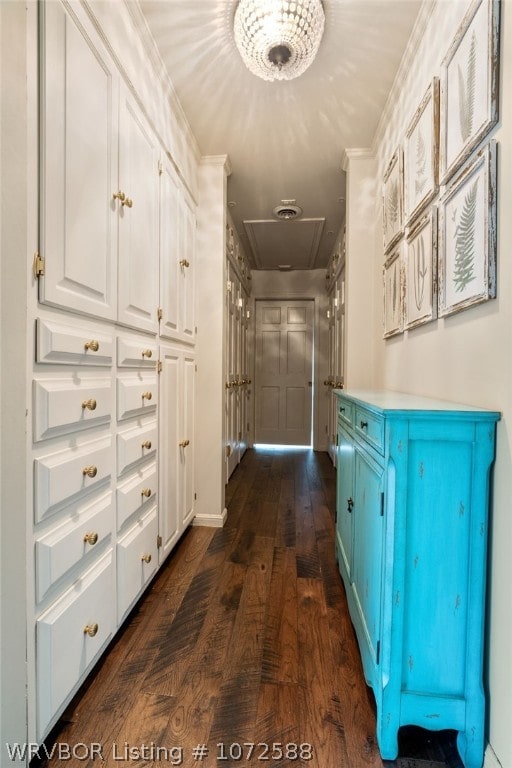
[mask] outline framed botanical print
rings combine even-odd
[[[412,221],[428,204],[436,194],[438,186],[439,141],[439,78],[434,78],[418,107],[407,129],[404,144],[404,210],[406,223]]]
[[[404,325],[405,329],[410,329],[426,323],[437,318],[437,207],[432,207],[428,213],[424,215],[408,233],[406,243],[405,276],[405,294]]]
[[[495,297],[496,289],[496,143],[492,142],[482,149],[454,181],[441,200],[439,210],[439,315],[444,316]]]
[[[441,91],[441,183],[445,184],[467,159],[471,153],[480,143],[498,119],[499,37],[500,0],[474,0],[463,21],[442,64]]]
[[[385,264],[383,272],[384,286],[384,332],[383,337],[387,338],[403,332],[403,272],[402,241],[393,250],[390,255]]]
[[[389,251],[401,236],[403,233],[403,174],[402,151],[398,148],[389,162],[384,178],[383,187],[383,214],[384,248],[385,254]]]

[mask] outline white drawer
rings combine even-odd
[[[93,553],[110,534],[113,526],[112,513],[112,492],[110,491],[91,503],[85,504],[73,511],[72,515],[37,540],[35,544],[36,566],[36,593],[38,602],[43,599],[50,587],[72,568]]]
[[[34,463],[35,503],[35,521],[39,522],[79,495],[98,489],[110,479],[112,467],[111,435],[88,442],[84,442],[35,459]]]
[[[103,328],[99,331],[95,326],[80,323],[75,325],[68,323],[38,318],[36,332],[36,362],[41,363],[93,366],[110,366],[113,360],[114,342],[113,334]]]
[[[34,440],[38,441],[50,437],[74,431],[110,421],[113,404],[112,382],[110,377],[83,377],[79,375],[56,379],[38,379],[34,381],[34,409]]]
[[[135,524],[119,541],[117,547],[117,582],[118,616],[119,623],[139,595],[147,582],[156,571],[158,562],[157,538],[158,530],[156,508],[152,508],[142,517]]]
[[[117,338],[117,363],[119,367],[151,368],[155,369],[158,359],[158,346],[154,338],[149,339],[142,337],[122,336]]]
[[[139,422],[137,426],[119,432],[117,436],[117,471],[118,475],[122,475],[137,463],[150,457],[154,457],[156,452],[158,435],[157,423],[154,419],[145,423]]]
[[[142,511],[144,506],[149,503],[153,504],[157,493],[157,474],[156,461],[149,465],[140,469],[128,477],[129,478],[117,487],[117,528],[120,529],[125,522],[132,514]]]
[[[44,613],[36,621],[37,671],[37,733],[39,739],[44,735],[50,722],[89,670],[110,638],[115,627],[115,617],[114,576],[112,550],[109,550],[97,563],[72,585],[70,589]]]
[[[121,420],[154,412],[156,409],[158,398],[158,393],[157,378],[155,374],[143,373],[133,375],[119,376],[117,380],[117,419]]]

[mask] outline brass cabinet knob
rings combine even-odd
[[[152,395],[151,391],[147,391],[142,394],[142,399],[145,399],[149,401],[152,399]]]
[[[120,190],[114,193],[113,194],[113,198],[114,200],[118,199],[119,200],[123,203],[125,201],[126,197],[124,193]]]
[[[87,636],[93,637],[97,634],[99,627],[97,623],[92,623],[94,624],[88,624],[84,627],[83,632],[83,633],[89,635]]]
[[[146,563],[148,564],[150,563],[152,559],[152,555],[150,553],[146,553],[142,555],[141,560]]]
[[[186,268],[190,267],[190,264],[188,260],[186,259],[181,259],[179,263],[181,267],[185,267]]]
[[[94,478],[97,474],[97,467],[93,465],[86,467],[83,468],[82,472],[83,476],[87,476],[91,478]]]
[[[143,449],[151,449],[152,445],[151,441],[150,440],[146,440],[141,443]]]
[[[144,349],[142,352],[142,357],[144,358],[148,358],[148,359],[152,357],[152,350],[150,349]]]
[[[87,400],[82,401],[82,409],[86,410],[85,409],[93,411],[95,410],[97,406],[97,401],[92,398]]]
[[[121,201],[122,206],[124,206],[128,208],[132,208],[133,204],[133,202],[130,198],[126,197],[124,197]]]
[[[183,448],[187,447],[190,443],[191,442],[187,439],[186,439],[179,442],[179,447],[183,447]]]
[[[225,386],[227,390],[228,389],[231,389],[233,385],[232,384],[231,382],[226,382]]]
[[[360,423],[360,428],[362,429],[366,429],[368,426],[368,422],[366,421],[361,420]]]
[[[98,539],[98,535],[95,531],[90,533],[86,533],[84,537],[84,542],[89,544],[93,546],[97,543]]]
[[[99,342],[96,340],[92,340],[85,342],[84,346],[85,350],[96,352],[99,350]]]
[[[141,490],[141,496],[148,498],[151,496],[152,492],[150,488],[145,488]]]
[[[354,502],[352,498],[350,496],[347,500],[347,512],[350,513],[351,513],[354,505]]]

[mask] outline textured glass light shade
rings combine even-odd
[[[252,73],[266,80],[288,80],[299,76],[306,70],[315,58],[323,34],[325,18],[321,0],[240,0],[234,16],[234,31],[235,41],[245,64]]]

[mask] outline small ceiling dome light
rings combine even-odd
[[[317,53],[324,29],[325,18],[321,0],[240,0],[234,16],[234,31],[235,41],[245,64],[252,73],[267,81],[280,80],[288,80],[298,77],[310,66]]]

